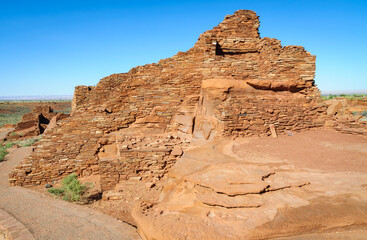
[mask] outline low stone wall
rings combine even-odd
[[[171,167],[182,154],[182,148],[187,147],[188,142],[183,142],[177,135],[173,136],[168,134],[157,134],[147,137],[139,133],[138,129],[135,135],[126,135],[120,132],[111,136],[107,139],[101,140],[105,144],[100,149],[97,155],[99,159],[99,173],[101,177],[101,185],[103,190],[107,190],[111,189],[121,180],[126,180],[132,178],[142,179],[149,181],[157,181],[165,175]]]
[[[44,134],[42,139],[36,144],[34,152],[19,165],[15,167],[9,175],[10,186],[18,185],[22,186],[29,185],[37,185],[51,182],[72,173],[76,173],[79,175],[88,175],[99,172],[97,152],[100,147],[98,140],[111,129],[127,128],[130,122],[134,121],[134,117],[128,116],[124,117],[120,116],[110,116],[104,112],[100,114],[86,114],[82,116],[72,117],[67,118],[58,122],[56,127]]]
[[[271,135],[269,127],[272,123],[279,134],[284,134],[288,131],[298,131],[318,127],[323,127],[325,123],[324,119],[325,115],[326,107],[317,104],[317,100],[313,99],[308,99],[303,97],[297,98],[290,96],[290,92],[282,95],[276,95],[272,96],[266,95],[249,97],[245,96],[232,97],[231,99],[220,104],[218,108],[223,114],[216,117],[225,124],[223,130],[225,135],[255,136],[267,136]]]

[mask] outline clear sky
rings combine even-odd
[[[227,14],[232,14],[239,9],[248,9],[256,11],[260,17],[261,24],[260,31],[261,37],[272,37],[281,40],[283,45],[302,45],[310,52],[317,56],[316,83],[322,91],[339,90],[367,90],[367,0],[329,1],[318,0],[292,1],[247,0],[237,1],[230,0],[212,1],[115,1],[103,0],[97,1],[60,0],[37,1],[0,0],[0,96],[49,95],[72,95],[76,85],[95,85],[103,77],[115,73],[127,72],[132,67],[158,61],[171,56],[180,51],[185,51],[192,47],[201,33],[212,28],[221,22]]]

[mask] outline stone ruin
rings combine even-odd
[[[363,112],[367,107],[367,98],[351,99],[340,97],[325,101],[325,104],[328,105],[327,114],[329,118],[325,123],[325,127],[331,127],[337,131],[344,133],[357,135],[367,135],[367,119],[363,119],[363,115],[355,113]]]
[[[271,136],[270,125],[274,125],[278,134],[325,126],[326,107],[320,104],[319,91],[314,82],[315,70],[315,57],[300,46],[282,46],[279,40],[267,37],[261,38],[259,34],[259,18],[254,11],[240,10],[231,15],[227,15],[221,24],[203,33],[193,47],[186,52],[179,52],[174,56],[155,63],[136,67],[126,73],[116,74],[103,78],[96,86],[77,86],[73,98],[71,116],[57,123],[57,127],[50,129],[36,146],[35,151],[10,173],[9,179],[11,186],[39,185],[59,179],[74,172],[82,176],[100,174],[102,190],[110,190],[121,180],[137,177],[144,179],[160,179],[182,154],[192,138],[201,139],[212,139],[231,136]]]
[[[61,120],[69,116],[68,114],[58,113],[54,112],[51,106],[45,105],[38,105],[30,112],[23,115],[21,121],[17,123],[12,134],[7,135],[7,140],[20,138],[25,137],[32,137],[37,136],[44,133],[46,129],[50,129],[54,127],[57,121]]]

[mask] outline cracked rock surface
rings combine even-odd
[[[189,149],[170,171],[168,181],[162,192],[159,202],[143,202],[133,210],[133,216],[137,223],[139,232],[143,239],[248,239],[336,239],[361,239],[367,228],[367,174],[363,172],[322,171],[317,169],[301,168],[287,162],[270,158],[268,163],[265,158],[260,161],[254,161],[250,156],[242,155],[240,151],[235,153],[232,149],[238,149],[234,141],[227,140],[208,143]]]

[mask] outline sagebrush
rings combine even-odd
[[[83,196],[90,187],[91,183],[81,184],[79,181],[76,174],[70,174],[62,180],[62,185],[60,188],[56,188],[52,187],[53,188],[48,189],[48,192],[62,198],[64,200],[72,202],[77,202],[81,200]]]

